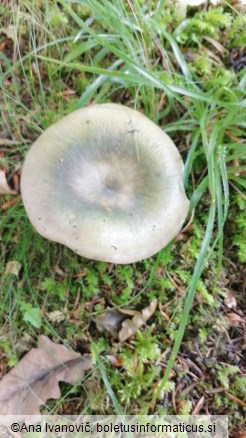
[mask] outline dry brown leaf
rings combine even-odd
[[[64,97],[69,96],[75,95],[76,94],[76,90],[70,89],[72,88],[68,88],[63,91],[63,95]]]
[[[99,332],[106,330],[111,333],[115,331],[118,331],[120,327],[122,322],[126,317],[126,316],[116,309],[112,309],[108,308],[104,313],[97,316],[96,316],[94,320],[97,328]]]
[[[59,386],[59,382],[63,381],[72,385],[78,382],[83,376],[86,370],[92,368],[92,362],[90,356],[82,356],[69,349],[63,345],[54,343],[47,337],[43,335],[39,337],[38,348],[34,348],[24,356],[20,362],[7,374],[3,378],[0,382],[0,411],[2,415],[40,415],[40,406],[45,403],[48,399],[57,399],[61,395]]]
[[[203,38],[207,41],[211,43],[217,50],[217,51],[223,55],[229,54],[228,53],[227,49],[221,44],[221,43],[214,39],[208,36],[204,36]]]
[[[18,197],[16,197],[2,204],[2,206],[1,206],[3,211],[7,210],[16,204],[17,204],[18,200]]]
[[[246,324],[246,319],[242,317],[236,313],[232,312],[228,313],[227,312],[226,316],[230,325],[236,327],[238,327],[242,325]]]
[[[224,299],[224,303],[227,307],[231,309],[236,307],[237,305],[236,299],[235,298],[230,290],[226,290],[226,295]]]
[[[54,273],[58,275],[58,276],[65,277],[66,275],[63,269],[61,269],[59,265],[55,264],[56,265],[53,265],[51,269]]]
[[[8,262],[5,270],[5,274],[7,275],[12,274],[16,276],[18,276],[21,268],[21,263],[18,261],[11,261],[9,262]]]
[[[106,355],[106,357],[109,361],[114,367],[122,367],[122,363],[123,363],[121,358],[119,356],[111,355]]]
[[[121,308],[119,309],[118,309],[120,313],[121,313],[128,316],[132,316],[132,317],[139,314],[139,311],[133,309]]]
[[[14,190],[12,190],[8,184],[5,173],[3,170],[0,170],[0,193],[1,195],[10,194],[16,194],[18,193]]]
[[[126,320],[122,323],[122,327],[119,333],[119,338],[120,342],[123,342],[134,334],[135,334],[138,329],[146,323],[148,319],[152,316],[156,309],[157,305],[157,299],[154,299],[150,304],[149,306],[143,309],[141,313],[136,314],[132,319],[128,319]]]

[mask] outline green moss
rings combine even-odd
[[[233,214],[233,217],[230,219],[233,220],[232,231],[232,241],[234,246],[236,247],[237,251],[238,258],[240,262],[245,263],[246,261],[246,201],[238,194],[234,196],[234,205],[238,209],[237,214]]]
[[[220,8],[212,8],[207,11],[203,12],[199,12],[195,14],[195,16],[186,20],[184,28],[179,34],[177,38],[178,42],[184,45],[190,46],[199,44],[203,42],[204,37],[208,36],[218,41],[221,31],[231,26],[232,20],[231,14],[224,12],[223,8],[219,7]]]
[[[241,15],[239,15],[234,18],[230,27],[226,35],[226,46],[228,49],[235,48],[239,48],[243,47],[246,43],[246,20],[245,16]]]

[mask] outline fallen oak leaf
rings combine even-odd
[[[3,170],[0,170],[0,194],[2,195],[9,194],[16,195],[17,193],[16,191],[11,189],[7,181],[5,173]]]
[[[92,363],[91,358],[87,355],[82,356],[78,353],[74,352],[63,345],[52,342],[48,337],[41,335],[38,341],[38,348],[34,348],[24,356],[18,364],[7,374],[3,378],[0,382],[0,411],[2,415],[40,415],[40,405],[45,404],[48,399],[58,399],[61,395],[59,386],[59,382],[62,381],[73,385],[80,381],[86,371],[92,367]]]
[[[144,325],[147,321],[154,313],[157,307],[157,299],[155,298],[150,304],[149,306],[143,309],[141,313],[136,314],[132,319],[127,319],[122,323],[122,327],[119,333],[119,338],[120,342],[123,342],[136,333],[137,330]]]

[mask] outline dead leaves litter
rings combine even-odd
[[[235,298],[233,294],[230,290],[226,290],[225,292],[226,294],[224,300],[224,304],[230,309],[235,308],[237,307],[237,303]]]
[[[120,342],[123,342],[129,338],[134,334],[135,334],[137,330],[145,324],[149,318],[153,315],[156,310],[157,306],[157,299],[154,299],[150,304],[150,305],[142,310],[142,312],[138,312],[132,319],[127,319],[122,323],[122,327],[119,333],[119,338]]]
[[[18,276],[21,269],[21,263],[18,261],[9,261],[7,264],[5,271],[5,275],[9,275],[11,274],[17,276]]]
[[[142,312],[130,309],[113,309],[109,308],[105,310],[105,312],[100,315],[96,316],[94,320],[96,324],[97,329],[101,332],[105,330],[111,333],[119,331],[119,338],[120,342],[123,342],[135,334],[137,330],[143,326],[153,314],[157,307],[157,299],[154,299],[150,304],[150,305],[143,309]],[[130,315],[133,318],[129,318]]]
[[[97,329],[97,330],[101,332],[105,330],[111,333],[115,331],[119,330],[120,327],[122,322],[127,317],[119,310],[115,309],[107,308],[104,313],[101,314],[96,316],[95,321]]]
[[[0,382],[0,411],[2,415],[40,415],[40,406],[46,403],[47,399],[58,399],[61,395],[59,386],[59,382],[63,381],[72,385],[78,383],[84,375],[84,373],[92,367],[92,362],[90,356],[86,355],[82,356],[62,345],[51,341],[48,337],[41,335],[38,342],[38,348],[34,348],[24,356],[20,362],[7,374],[3,378]]]
[[[235,327],[239,327],[245,325],[246,325],[246,320],[242,315],[241,317],[238,313],[232,312],[228,313],[226,315],[229,325]]]

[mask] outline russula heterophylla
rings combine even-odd
[[[90,259],[122,264],[132,263],[150,257],[168,244],[178,233],[186,217],[189,203],[184,191],[182,180],[183,164],[179,153],[169,136],[145,116],[138,112],[118,104],[102,104],[87,107],[71,113],[50,127],[37,139],[28,152],[22,169],[21,189],[24,206],[32,224],[39,233],[46,238],[66,245],[78,254]]]

